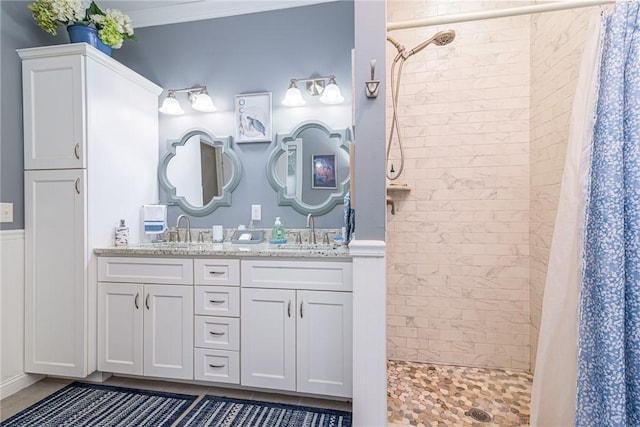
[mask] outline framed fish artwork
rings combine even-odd
[[[239,143],[260,142],[268,142],[272,141],[272,95],[269,91],[264,93],[242,94],[235,96],[235,115],[236,137],[235,142]]]

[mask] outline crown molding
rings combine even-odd
[[[227,0],[200,0],[181,4],[157,5],[144,9],[124,11],[131,18],[135,28],[147,27],[194,21],[237,15],[260,12],[331,2],[336,0],[237,0],[233,1]]]

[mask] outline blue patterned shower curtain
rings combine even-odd
[[[586,215],[582,280],[580,292],[580,307],[575,426],[640,426],[640,6],[638,2],[621,1],[616,4],[615,11],[606,18],[599,77],[599,87],[591,155],[591,166]]]

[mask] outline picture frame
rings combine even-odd
[[[272,94],[268,92],[261,93],[241,94],[235,96],[235,119],[236,137],[235,142],[241,143],[256,142],[271,142],[273,133],[272,130]]]
[[[312,154],[312,189],[336,189],[338,180],[336,166],[336,153],[331,153],[327,154]]]

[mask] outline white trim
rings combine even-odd
[[[570,1],[565,1],[528,6],[465,13],[445,15],[415,20],[387,23],[387,31],[391,31],[405,29],[446,24],[507,17],[563,10],[595,6],[614,3],[616,0],[572,0]]]
[[[164,89],[125,66],[121,63],[106,55],[94,47],[86,43],[68,43],[62,45],[46,46],[22,49],[18,49],[17,52],[21,59],[25,60],[37,58],[61,56],[74,55],[84,55],[100,63],[115,72],[134,82],[147,90],[156,96],[160,95]]]
[[[206,0],[197,2],[178,4],[128,11],[126,12],[131,18],[135,28],[154,26],[201,20],[244,14],[260,12],[331,2],[338,0],[266,0],[232,1]]]
[[[25,236],[24,231],[24,229],[20,229],[16,230],[0,230],[0,238],[3,240],[23,240]]]
[[[45,377],[45,375],[29,374],[24,373],[8,379],[1,383],[0,384],[0,399],[3,399],[39,381]]]
[[[370,240],[354,240],[349,243],[349,251],[350,255],[360,257],[385,257],[385,248],[386,246],[384,241]]]
[[[353,263],[353,423],[354,427],[385,426],[387,422],[386,337],[386,275],[385,242],[369,240],[361,241],[354,240],[349,245]]]
[[[2,265],[0,265],[0,281],[2,285],[0,292],[1,313],[0,326],[2,341],[0,345],[4,357],[0,356],[0,372],[5,373],[0,381],[0,399],[7,397],[43,378],[44,376],[25,374],[23,364],[23,336],[24,330],[23,326],[24,302],[24,246],[25,232],[23,228],[13,230],[0,230],[0,255],[2,255]],[[7,352],[13,356],[8,358]],[[14,346],[19,348],[14,350]]]

